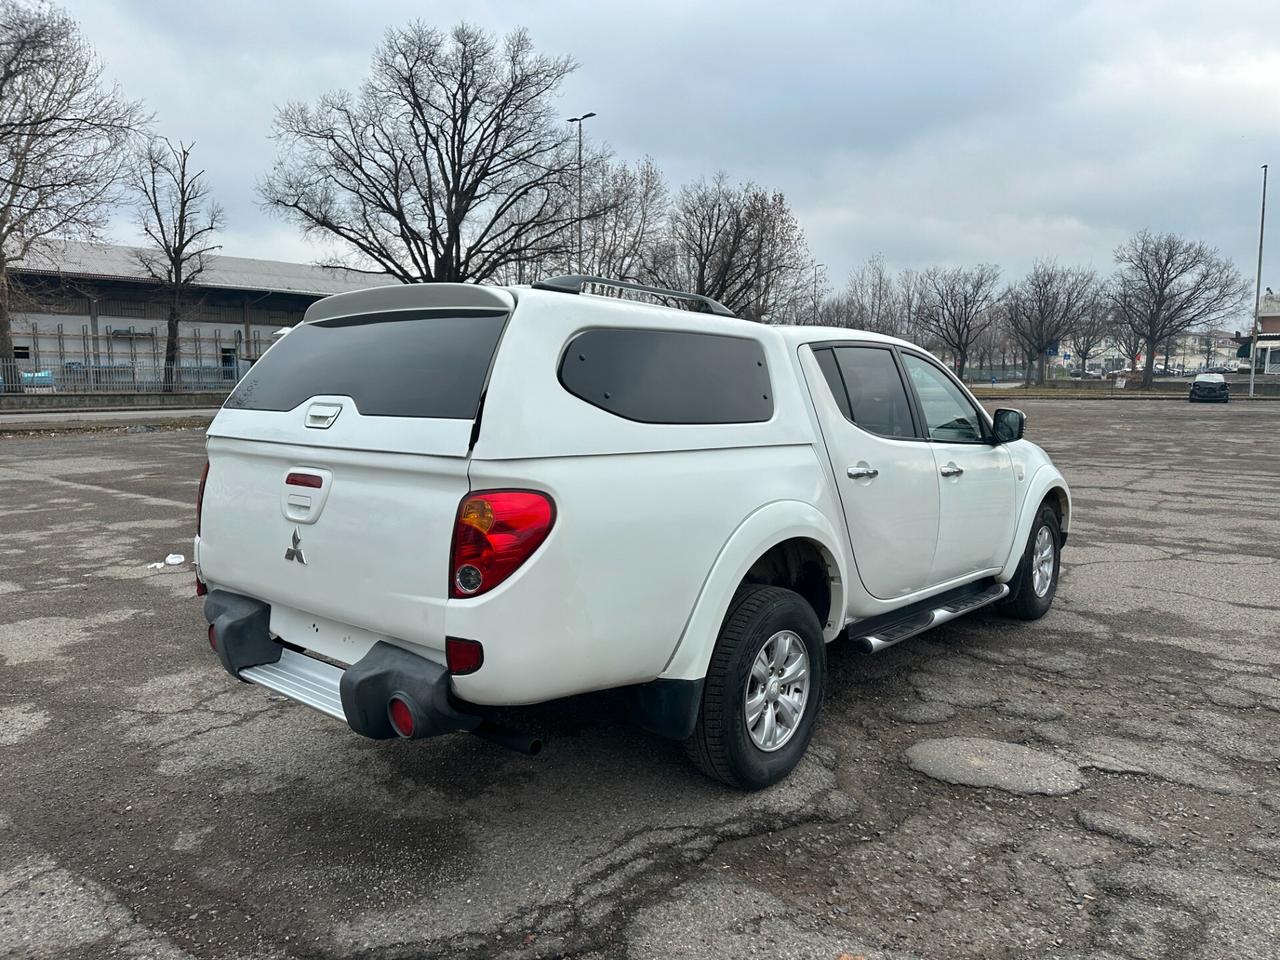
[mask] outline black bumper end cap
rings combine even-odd
[[[392,726],[388,712],[388,701],[396,695],[409,706],[414,718],[413,740],[459,731],[473,731],[480,725],[482,717],[461,712],[454,704],[450,691],[450,676],[446,667],[381,640],[360,660],[345,670],[338,685],[344,713],[352,730],[371,739],[390,739],[399,736]]]
[[[270,604],[223,590],[213,590],[206,595],[204,605],[205,619],[213,626],[217,654],[226,671],[238,679],[240,670],[253,666],[278,662],[283,648],[270,634]]]

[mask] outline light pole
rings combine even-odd
[[[1251,342],[1249,361],[1249,397],[1254,398],[1255,382],[1255,374],[1257,362],[1257,346],[1261,289],[1261,280],[1264,232],[1265,226],[1265,210],[1268,164],[1262,164],[1263,177],[1258,256],[1255,297],[1255,310],[1252,321]]]
[[[577,124],[577,165],[578,169],[577,186],[577,252],[578,270],[581,275],[585,273],[584,258],[582,204],[583,182],[583,161],[582,157],[583,141],[582,127],[585,120],[597,115],[593,112],[588,112],[578,117],[569,118],[568,122]]]
[[[818,284],[819,270],[826,265],[822,263],[814,263],[814,270],[813,293],[813,321],[816,326],[819,316],[818,291]]]

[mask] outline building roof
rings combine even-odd
[[[208,288],[325,296],[359,289],[396,284],[400,281],[386,275],[332,267],[211,254],[205,269],[195,285]],[[13,271],[84,278],[153,282],[139,259],[145,248],[74,241],[58,241],[11,265]]]

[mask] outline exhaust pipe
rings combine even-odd
[[[536,756],[542,751],[543,743],[541,738],[504,727],[490,722],[484,721],[471,732],[476,735],[492,742],[528,756]]]

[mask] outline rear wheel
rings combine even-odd
[[[823,696],[825,677],[825,645],[819,620],[810,604],[793,591],[771,586],[748,586],[738,592],[723,625],[708,670],[695,733],[686,742],[686,750],[692,761],[706,774],[739,789],[759,789],[781,780],[796,766],[808,746]]]
[[[1060,524],[1056,513],[1048,503],[1043,503],[1040,507],[1030,533],[1023,557],[1013,580],[1013,591],[1003,607],[1012,616],[1025,620],[1035,620],[1047,613],[1054,599],[1060,570]]]

